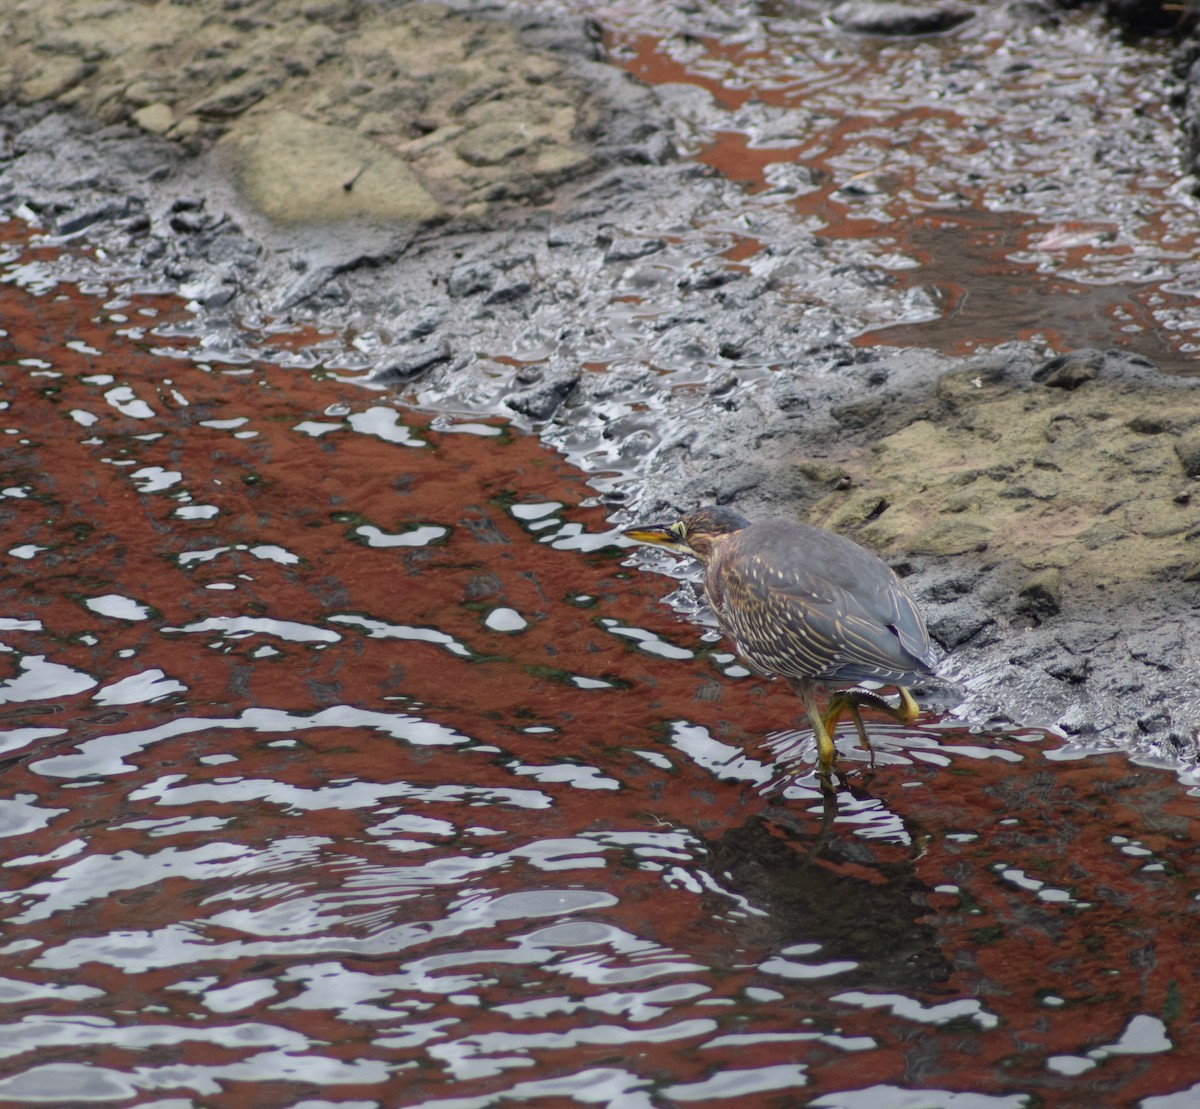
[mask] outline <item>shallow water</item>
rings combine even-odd
[[[1200,1096],[1195,802],[1170,774],[1110,756],[1088,758],[1041,733],[989,738],[926,720],[916,727],[875,726],[876,766],[843,735],[847,782],[831,806],[814,786],[810,740],[788,691],[746,676],[725,648],[660,603],[670,583],[631,566],[583,480],[553,453],[502,424],[413,414],[320,358],[321,335],[262,336],[254,358],[215,338],[171,299],[72,286],[56,251],[10,220],[0,282],[4,528],[0,945],[0,1100],[15,1104],[201,1106],[773,1105],[994,1106],[1137,1103],[1159,1109]]]
[[[711,223],[728,229],[757,212],[785,210],[843,264],[844,282],[804,290],[799,296],[861,317],[860,344],[918,345],[957,355],[1020,338],[1054,349],[1122,347],[1145,355],[1169,372],[1195,374],[1200,341],[1197,202],[1178,175],[1183,153],[1166,45],[1147,39],[1128,43],[1091,11],[1063,12],[1055,25],[1013,5],[975,5],[976,16],[947,33],[913,39],[847,34],[827,17],[829,5],[796,0],[791,3],[624,4],[620,1],[586,8],[606,29],[609,56],[641,80],[666,87],[685,150],[749,188],[742,210],[715,213]],[[871,320],[871,293],[854,279],[864,265],[877,270],[875,298],[883,318]],[[548,8],[581,14],[572,0],[548,0]],[[770,244],[753,243],[746,258]]]

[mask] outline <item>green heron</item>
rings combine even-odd
[[[832,736],[842,714],[849,714],[866,749],[871,747],[858,709],[867,705],[906,725],[915,721],[919,709],[906,685],[933,672],[934,659],[925,623],[908,590],[888,565],[853,541],[827,530],[779,518],[753,523],[727,507],[706,506],[689,513],[672,523],[635,526],[622,533],[637,542],[697,558],[704,566],[704,591],[721,629],[733,642],[740,655],[759,673],[785,677],[800,698],[816,735],[820,774],[827,778],[836,754]],[[822,715],[816,698],[820,687],[852,684],[869,680],[898,688],[898,704],[868,689],[838,689]]]

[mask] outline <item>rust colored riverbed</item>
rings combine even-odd
[[[876,768],[843,736],[848,785],[828,808],[809,774],[811,746],[789,692],[741,674],[730,655],[660,603],[665,584],[629,568],[587,486],[551,452],[502,424],[433,419],[287,354],[309,336],[268,337],[260,359],[220,357],[174,300],[81,290],[61,279],[54,252],[9,221],[0,290],[4,449],[0,837],[0,1103],[196,1106],[785,1105],[1179,1105],[1200,1094],[1200,998],[1194,954],[1200,921],[1195,802],[1169,773],[1075,753],[1044,735],[984,737],[928,721],[912,729],[878,727]]]

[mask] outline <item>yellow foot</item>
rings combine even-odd
[[[862,744],[871,754],[874,766],[874,752],[861,717],[860,708],[865,707],[873,709],[906,726],[912,724],[919,716],[919,707],[909,691],[903,687],[897,687],[899,696],[896,703],[874,691],[856,688],[838,691],[833,695],[821,721],[822,726],[827,735],[831,736],[835,733],[839,719],[845,714],[851,717]]]

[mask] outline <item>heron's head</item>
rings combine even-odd
[[[707,562],[715,544],[721,537],[742,530],[750,525],[750,521],[732,509],[720,506],[703,506],[668,524],[644,524],[625,529],[622,534],[636,542],[665,549],[680,554],[698,558],[701,562]]]

